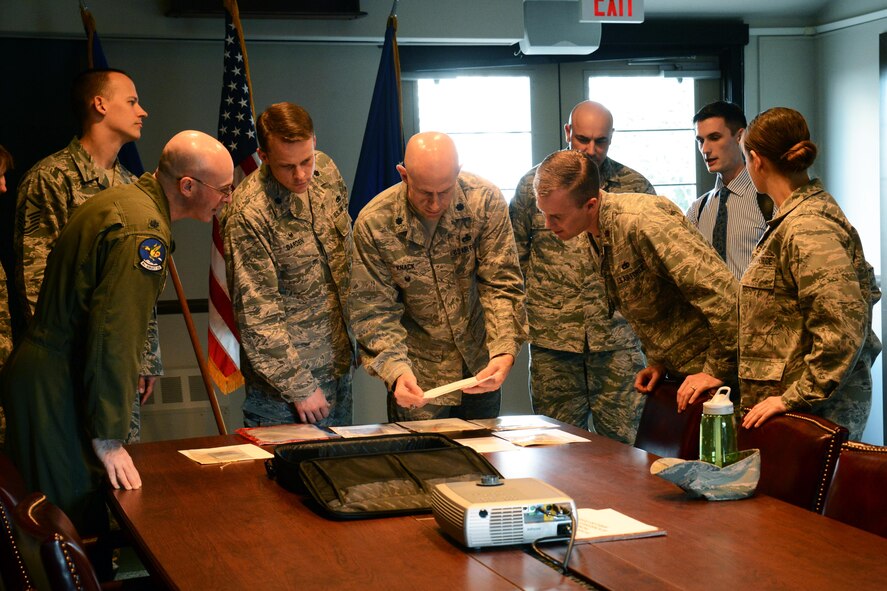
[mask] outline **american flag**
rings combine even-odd
[[[258,146],[256,134],[247,56],[236,0],[224,0],[225,16],[224,69],[219,117],[218,140],[227,147],[235,164],[235,184],[258,168],[260,162],[257,152]],[[208,364],[210,372],[216,384],[223,393],[229,393],[243,384],[243,377],[240,371],[240,337],[227,288],[223,243],[218,219],[213,218],[209,300]]]

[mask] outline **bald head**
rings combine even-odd
[[[440,132],[424,132],[413,136],[406,145],[404,164],[397,167],[403,181],[407,187],[407,197],[414,210],[422,216],[429,219],[438,219],[446,210],[453,198],[460,169],[458,154],[455,144],[449,136]]]
[[[455,179],[459,172],[458,153],[454,142],[448,135],[438,132],[425,132],[414,135],[408,142],[405,153],[404,166],[412,172],[414,168],[416,173],[425,176],[445,176]]]
[[[600,168],[606,158],[612,137],[613,129],[613,117],[609,110],[600,103],[592,101],[584,101],[577,104],[573,109],[570,116],[570,120],[564,127],[566,142],[571,149],[577,150],[587,153]]]
[[[233,162],[226,148],[214,138],[202,132],[190,130],[178,133],[167,143],[162,152],[157,170],[155,174],[169,200],[172,220],[188,217],[210,222],[212,216],[222,204],[230,199],[231,186],[233,182]]]

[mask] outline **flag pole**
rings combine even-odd
[[[94,53],[95,21],[84,0],[79,0],[82,21],[87,35],[87,62],[88,68],[94,68]]]
[[[169,270],[182,311],[189,335],[198,363],[199,368],[216,423],[220,435],[226,435],[227,431],[221,411],[209,374],[207,366],[192,318],[185,294],[172,256],[169,256]]]

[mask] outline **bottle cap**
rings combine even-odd
[[[703,413],[711,415],[724,415],[733,414],[733,405],[729,398],[730,388],[722,385],[711,399],[703,404]]]

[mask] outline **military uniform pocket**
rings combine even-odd
[[[347,211],[343,209],[336,217],[334,222],[337,230],[342,237],[348,236],[352,230],[351,221]]]
[[[781,359],[773,359],[741,357],[739,361],[739,379],[758,381],[781,381],[783,377],[786,363]]]
[[[780,314],[780,307],[776,305],[775,291],[776,281],[776,266],[775,257],[771,256],[762,256],[755,260],[742,277],[739,302],[740,330],[741,334],[769,334],[773,332]]]
[[[531,286],[528,290],[528,306],[560,310],[563,306],[564,302],[564,298],[563,294],[543,289],[535,289]]]
[[[323,281],[324,277],[320,269],[321,255],[317,248],[316,242],[311,234],[305,234],[290,232],[281,236],[282,240],[278,244],[274,255],[280,268],[280,287],[283,295],[304,295],[316,288],[318,283]]]
[[[440,376],[444,376],[448,373],[443,363],[445,358],[444,351],[427,343],[409,343],[408,356],[415,376],[420,387],[424,389],[429,389],[447,383],[446,378],[442,381]]]
[[[661,319],[657,304],[658,292],[656,285],[641,259],[636,259],[631,261],[615,261],[614,267],[610,271],[619,301],[622,305],[631,310],[631,316],[637,320],[653,322]]]

